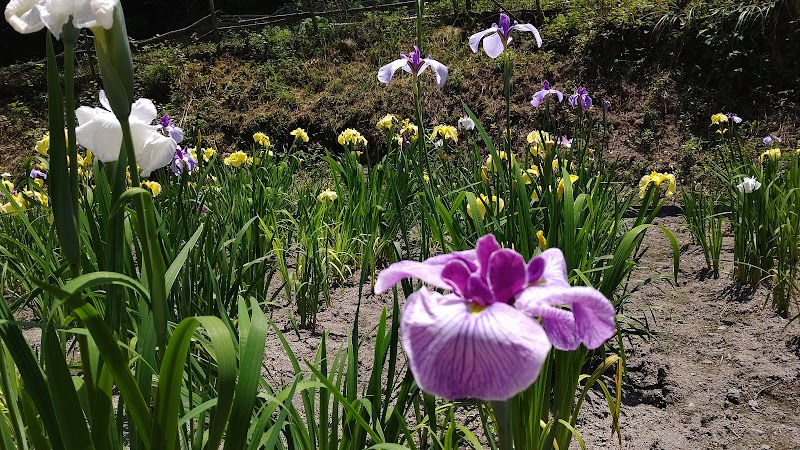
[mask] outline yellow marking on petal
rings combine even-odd
[[[469,302],[468,307],[469,312],[473,315],[477,315],[484,311],[489,306],[484,306],[474,303],[470,303]]]

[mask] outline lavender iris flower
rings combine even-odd
[[[610,101],[604,99],[602,103],[602,109],[604,113],[606,113],[610,110],[611,106],[611,105]]]
[[[170,118],[168,114],[166,114],[157,121],[168,136],[172,138],[178,144],[182,143],[183,137],[183,130],[179,127],[177,127],[174,121]]]
[[[470,48],[476,54],[482,40],[484,50],[490,58],[495,59],[505,50],[512,40],[510,33],[513,30],[529,32],[533,33],[535,39],[538,47],[541,47],[542,41],[538,30],[531,24],[519,24],[516,20],[512,26],[509,16],[502,12],[500,15],[499,25],[494,23],[491,28],[481,31],[470,36],[469,41]]]
[[[546,80],[543,82],[543,86],[541,90],[534,94],[531,104],[535,107],[540,106],[548,95],[552,94],[556,96],[559,103],[563,101],[563,93],[555,89],[552,89],[548,81]]]
[[[31,179],[41,179],[46,180],[47,178],[47,174],[39,169],[35,167],[31,170],[29,175]]]
[[[184,171],[190,173],[197,167],[197,160],[192,156],[187,147],[182,150],[179,147],[176,151],[171,166],[171,170],[176,176],[181,175]]]
[[[419,75],[429,67],[436,73],[436,83],[439,88],[443,87],[448,76],[448,68],[439,62],[430,58],[421,58],[419,47],[414,46],[414,51],[409,55],[401,53],[400,58],[385,65],[380,68],[377,77],[380,82],[386,84],[390,83],[397,70],[402,68],[406,72]]]
[[[535,381],[551,346],[565,350],[577,349],[582,343],[591,349],[599,347],[616,332],[614,307],[598,290],[586,287],[570,287],[567,280],[566,264],[560,249],[549,249],[526,264],[522,256],[513,250],[501,248],[491,234],[478,239],[476,249],[437,256],[423,262],[403,261],[393,264],[379,274],[375,286],[376,293],[385,292],[403,278],[417,278],[433,287],[451,291],[443,294],[422,288],[408,297],[401,320],[401,338],[414,376],[421,390],[447,398],[473,397],[485,400],[506,400],[529,386]],[[535,317],[542,317],[541,326]]]
[[[737,115],[733,113],[727,113],[726,116],[727,116],[729,120],[731,120],[736,124],[740,124],[742,121],[742,119]]]
[[[582,110],[584,111],[588,109],[592,106],[592,100],[589,95],[588,90],[582,86],[577,89],[575,93],[569,97],[569,103],[573,108],[577,108],[579,104]]]
[[[563,136],[562,136],[559,143],[562,148],[571,148],[572,146],[572,140],[570,139],[565,135]]]
[[[780,143],[781,139],[773,134],[771,134],[763,138],[763,141],[765,145],[769,145],[773,142],[777,142]]]

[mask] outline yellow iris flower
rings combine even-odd
[[[762,153],[759,158],[760,162],[762,163],[767,159],[773,160],[777,160],[781,155],[781,150],[778,148],[772,148]]]
[[[230,156],[225,157],[223,161],[225,165],[232,166],[237,168],[244,164],[248,162],[248,156],[242,151],[237,151],[228,155]]]
[[[494,164],[494,159],[493,155],[489,155],[485,163],[486,168],[491,171],[496,172],[498,171]],[[496,156],[500,159],[501,163],[508,161],[508,156],[505,151],[499,151]],[[511,154],[510,160],[512,165],[516,164],[515,155]]]
[[[299,140],[303,142],[304,143],[308,143],[309,141],[309,137],[307,133],[304,129],[300,128],[297,128],[291,132],[290,131],[290,135],[294,136],[295,140]]]
[[[434,141],[439,135],[444,140],[449,140],[454,143],[458,143],[458,136],[456,128],[452,126],[448,125],[438,125],[433,128],[433,130],[429,140]]]
[[[50,140],[49,132],[47,132],[40,140],[36,142],[35,148],[37,152],[41,155],[46,157],[49,154]]]
[[[354,148],[361,146],[366,147],[368,142],[361,134],[361,133],[354,129],[346,129],[338,136],[338,141],[340,145],[346,145],[350,146]]]
[[[413,124],[409,119],[404,119],[399,129],[399,135],[405,135],[406,139],[412,142],[417,140],[418,134],[418,129],[417,125]]]
[[[640,181],[640,198],[644,198],[648,187],[652,183],[658,190],[662,183],[668,183],[668,187],[665,196],[668,197],[674,195],[676,191],[676,179],[673,174],[665,173],[660,173],[653,171],[651,174],[643,176]]]
[[[259,144],[265,147],[270,147],[271,145],[271,141],[269,137],[265,134],[261,132],[256,132],[253,136],[254,141]]]
[[[209,148],[205,148],[203,151],[203,158],[205,162],[209,162],[216,154],[217,153],[215,149],[210,147]]]
[[[480,196],[476,197],[476,202],[477,212],[481,218],[484,218],[487,212],[487,208],[491,208],[495,216],[504,209],[504,200],[496,196],[492,196],[491,199],[485,194],[480,194]],[[473,215],[472,205],[468,203],[467,206],[467,213],[471,218],[475,217]]]
[[[395,123],[399,122],[398,121],[397,117],[391,114],[387,114],[376,123],[376,128],[380,130],[390,131]]]
[[[531,154],[544,157],[546,153],[552,149],[555,144],[554,140],[550,135],[550,134],[544,131],[535,130],[527,135],[527,141],[531,146],[530,150]]]
[[[540,249],[543,251],[547,249],[547,243],[546,239],[542,230],[540,230],[536,232],[537,236],[537,237],[539,244]]]
[[[151,191],[153,197],[156,197],[161,193],[162,189],[160,183],[153,181],[144,181],[141,185]]]
[[[335,191],[331,190],[325,190],[320,193],[317,197],[317,201],[321,203],[328,201],[332,202],[337,200],[338,199],[338,195]]]
[[[711,116],[711,123],[714,125],[718,125],[723,123],[727,123],[729,119],[728,119],[727,115],[726,115],[722,113],[718,113]]]
[[[560,200],[563,196],[565,188],[565,184],[563,178],[559,178],[559,181],[557,189],[557,195]],[[580,176],[571,174],[570,177],[570,184],[573,185],[580,178],[578,177]]]

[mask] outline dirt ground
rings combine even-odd
[[[694,244],[681,218],[662,218],[659,223],[673,231],[682,246],[680,274],[677,285],[662,281],[647,285],[633,294],[625,310],[626,317],[646,322],[654,335],[651,339],[635,338],[627,344],[629,380],[625,383],[621,413],[622,448],[633,450],[724,449],[785,450],[800,449],[800,418],[797,414],[800,399],[800,322],[790,324],[773,313],[766,302],[768,290],[762,287],[752,292],[743,292],[732,283],[732,241],[727,237],[723,248],[721,272],[719,279],[707,278],[702,251]],[[582,434],[589,449],[618,449],[617,437],[611,435],[611,419],[601,392],[592,391],[585,403],[577,428]],[[319,313],[319,325],[329,331],[331,351],[344,346],[353,323],[358,296],[357,287],[343,287],[333,294],[334,305]],[[659,230],[649,231],[645,243],[649,248],[631,282],[631,286],[657,272],[671,273],[671,249]],[[319,334],[306,331],[294,332],[283,312],[276,312],[273,318],[280,324],[298,357],[312,359],[320,342]],[[273,335],[268,338],[265,375],[275,382],[291,379],[293,372],[281,349],[279,340]],[[390,308],[391,297],[367,296],[362,302],[360,314],[361,333],[368,335],[378,320],[383,306]],[[366,363],[371,356],[371,350],[365,349],[362,360]],[[472,419],[472,413],[463,412],[464,419]]]
[[[769,291],[762,286],[753,292],[741,291],[732,282],[732,243],[729,237],[724,243],[720,279],[708,279],[703,269],[705,264],[701,250],[691,242],[690,235],[681,219],[664,219],[662,223],[674,232],[682,245],[680,277],[675,287],[664,281],[648,286],[633,295],[625,313],[632,317],[648,317],[650,327],[658,335],[649,342],[638,339],[628,347],[629,382],[623,391],[622,424],[622,448],[635,450],[700,449],[743,449],[772,450],[800,448],[800,418],[797,414],[800,394],[800,323],[790,323],[773,313],[766,302]],[[610,437],[610,422],[602,397],[593,394],[591,403],[584,408],[578,428],[586,439],[588,448],[617,448],[617,437]],[[669,245],[659,232],[650,232],[646,241],[651,248],[634,275],[645,277],[656,271],[669,272],[670,266]]]

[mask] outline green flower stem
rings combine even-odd
[[[71,193],[67,163],[66,143],[63,131],[64,127],[64,109],[61,82],[52,42],[52,36],[48,32],[46,41],[47,53],[48,109],[50,136],[50,171],[48,183],[48,193],[51,199],[54,218],[57,233],[61,247],[61,251],[68,263],[73,276],[78,276],[80,263],[80,242],[74,208],[75,201]]]
[[[505,124],[506,126],[504,139],[505,143],[505,150],[510,153],[511,147],[511,136],[510,113],[510,90],[511,88],[510,84],[513,67],[513,63],[509,52],[507,49],[503,52],[504,60],[504,75],[503,79],[504,83],[505,113]]]
[[[511,400],[507,400],[505,401],[493,401],[491,404],[495,417],[499,441],[499,450],[513,450],[514,446],[513,439],[511,415]]]
[[[78,171],[77,150],[75,126],[76,128],[74,81],[75,48],[79,30],[72,26],[70,21],[63,27],[62,34],[62,38],[64,45],[64,77],[65,99],[66,122],[67,136],[67,153],[69,160],[69,172],[70,170],[69,182],[73,200],[73,207],[77,222],[80,223],[79,215],[81,210],[79,206]]]
[[[133,200],[136,212],[137,228],[141,242],[145,269],[149,286],[157,341],[160,351],[163,352],[166,344],[168,311],[165,278],[166,268],[159,241],[152,196],[146,195],[136,195]],[[140,187],[140,182],[129,120],[120,120],[123,136],[123,148],[126,154],[132,187]]]

